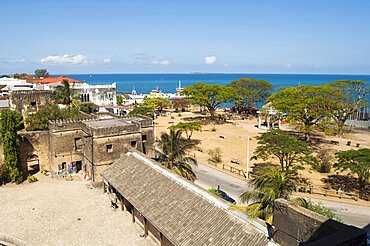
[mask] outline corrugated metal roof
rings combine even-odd
[[[268,241],[265,235],[249,223],[228,212],[222,204],[208,197],[204,190],[200,191],[201,188],[171,173],[155,164],[153,161],[146,159],[140,154],[136,152],[129,152],[104,171],[102,175],[121,194],[143,215],[171,241],[175,245],[267,245]]]

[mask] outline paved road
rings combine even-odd
[[[194,171],[197,176],[197,180],[194,182],[203,188],[208,189],[212,187],[212,186],[216,188],[219,184],[221,190],[225,191],[228,195],[234,199],[239,203],[239,196],[245,191],[251,189],[246,182],[234,177],[202,164],[199,164],[198,167],[194,167]],[[354,225],[362,228],[370,224],[370,206],[368,207],[351,204],[334,202],[321,199],[310,199],[314,202],[321,202],[327,207],[333,209],[336,214],[347,224]],[[367,230],[370,234],[370,228],[367,228]]]

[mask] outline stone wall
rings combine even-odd
[[[353,226],[349,226],[327,218],[323,216],[291,203],[283,199],[277,199],[274,205],[273,222],[274,230],[273,237],[274,241],[283,246],[298,245],[313,245],[350,246],[366,246],[366,232]]]
[[[106,167],[110,165],[115,161],[120,158],[126,148],[134,148],[147,154],[152,158],[153,152],[152,146],[154,142],[153,129],[151,118],[131,117],[129,118],[122,118],[124,124],[119,126],[95,127],[89,127],[89,121],[96,121],[99,119],[71,120],[62,120],[50,122],[49,127],[49,156],[51,171],[54,173],[60,170],[60,165],[64,162],[67,164],[78,161],[82,161],[82,168],[86,173],[90,179],[97,181],[101,179],[100,174]],[[77,139],[80,144],[79,150],[76,145]]]
[[[26,110],[30,112],[33,112],[38,110],[38,109],[48,105],[51,105],[54,101],[52,98],[52,91],[38,90],[29,90],[31,91],[25,90],[26,91],[19,90],[21,91],[11,91],[9,99],[11,109],[15,109],[22,112],[22,111]]]
[[[29,157],[34,155],[38,157],[40,170],[45,170],[50,171],[49,158],[49,138],[48,131],[37,131],[35,132],[19,132],[20,146],[20,154],[21,162],[25,176],[29,175],[28,174],[28,169],[27,160]],[[0,137],[0,165],[3,165],[4,162],[3,145],[2,139]]]
[[[34,132],[25,132],[19,133],[21,140],[20,146],[21,158],[22,163],[26,169],[27,167],[27,158],[33,155],[37,155],[39,160],[40,170],[50,171],[49,158],[49,136],[48,131],[36,131]]]
[[[81,149],[77,149],[75,143],[76,139],[81,139],[82,144],[86,134],[83,130],[76,128],[70,130],[60,131],[49,131],[50,142],[49,147],[50,151],[49,152],[50,167],[52,172],[56,172],[59,170],[59,166],[64,162],[67,164],[78,161],[82,161],[83,157],[83,143]]]

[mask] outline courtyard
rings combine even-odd
[[[142,238],[143,231],[138,224],[132,222],[130,213],[114,211],[110,206],[110,201],[107,194],[103,194],[102,189],[96,189],[81,180],[69,181],[52,179],[50,176],[45,176],[40,173],[37,174],[39,181],[35,183],[27,183],[27,181],[19,185],[11,184],[0,187],[0,232],[17,238],[31,245],[136,245],[141,246],[156,245],[152,238]]]

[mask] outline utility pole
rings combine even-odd
[[[153,111],[154,117],[154,122],[153,120],[154,128],[154,143],[156,143],[156,115],[155,111]]]
[[[250,152],[250,138],[251,137],[247,136],[247,152],[246,167],[246,179],[249,179],[249,168]]]

